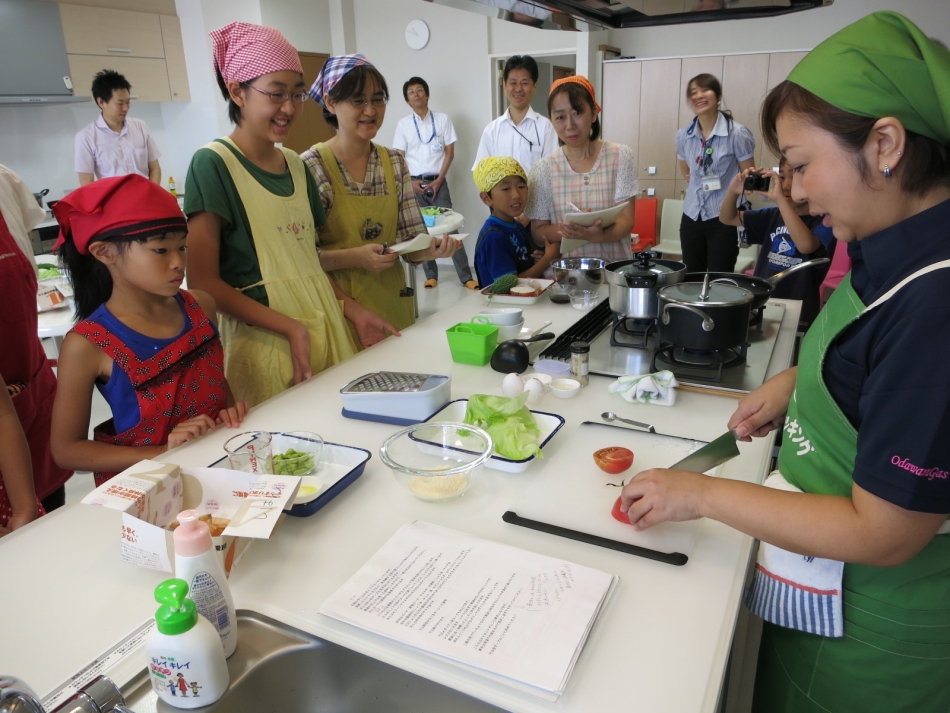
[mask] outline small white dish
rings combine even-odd
[[[551,384],[551,392],[555,397],[563,399],[573,398],[580,390],[580,383],[573,379],[560,378],[562,379],[554,379]]]
[[[301,476],[301,482],[296,497],[294,501],[294,505],[306,504],[316,499],[323,492],[324,484],[318,476]]]
[[[472,321],[480,321],[485,320],[485,323],[500,326],[508,326],[520,323],[523,323],[523,309],[513,307],[511,308],[488,308],[481,310],[477,316],[473,317]]]

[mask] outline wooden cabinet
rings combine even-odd
[[[681,59],[642,61],[641,102],[638,167],[638,175],[641,181],[648,179],[654,181],[675,179],[676,175],[675,137],[677,129],[679,105],[678,89],[680,84]]]
[[[191,101],[180,23],[177,17],[162,15],[160,20],[168,82],[172,101]]]
[[[767,80],[769,71],[770,57],[765,54],[728,55],[724,59],[722,78],[724,101],[724,106],[730,109],[736,121],[750,129],[755,139],[754,165],[761,166],[763,146],[760,124],[760,109],[767,93]]]
[[[152,58],[120,57],[109,59],[92,55],[68,55],[71,75],[76,96],[91,96],[91,85],[95,74],[106,68],[115,70],[126,77],[132,86],[130,93],[133,101],[162,102],[172,101],[165,60]]]
[[[60,9],[67,54],[165,58],[159,15],[104,8],[61,4]]]
[[[641,62],[605,64],[603,74],[603,96],[604,108],[602,116],[602,135],[604,139],[630,147],[636,156],[639,165],[639,145],[641,94]]]
[[[178,16],[104,7],[70,4],[59,4],[71,74],[76,95],[90,96],[92,77],[103,69],[112,69],[124,75],[132,85],[131,97],[138,101],[191,101],[180,25]],[[157,7],[154,2],[144,8]]]
[[[769,65],[766,94],[785,79],[795,66],[807,53],[803,52],[786,52],[784,53],[773,53],[769,55]],[[760,165],[771,167],[779,165],[779,158],[763,144]]]

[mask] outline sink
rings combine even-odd
[[[460,692],[294,628],[252,611],[239,610],[237,614],[238,626],[238,647],[228,661],[231,683],[229,690],[217,703],[198,710],[219,713],[374,713],[384,711],[388,713],[478,713],[503,710]],[[151,687],[145,670],[122,688],[128,707],[137,713],[156,711],[167,713],[178,710],[159,700]]]

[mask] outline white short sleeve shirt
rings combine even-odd
[[[430,175],[439,175],[445,156],[445,148],[455,143],[457,139],[453,124],[446,114],[430,110],[422,120],[414,112],[398,121],[394,137],[393,148],[404,151],[411,176]]]
[[[96,120],[79,131],[75,137],[75,153],[74,164],[76,173],[92,173],[97,179],[136,173],[148,178],[148,164],[158,159],[161,155],[144,121],[131,117],[126,117],[124,125],[120,133],[114,132],[100,115]]]
[[[555,152],[558,148],[558,139],[552,123],[546,118],[529,108],[523,120],[517,126],[511,121],[509,110],[489,124],[484,130],[477,151],[472,171],[483,158],[494,156],[509,156],[518,161],[527,173],[539,161]]]

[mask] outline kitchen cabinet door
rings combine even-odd
[[[191,100],[180,24],[178,17],[162,15],[160,19],[168,81],[172,102],[187,102]]]
[[[113,69],[126,77],[132,86],[131,93],[132,101],[167,102],[172,100],[169,86],[168,75],[164,59],[125,57],[106,58],[92,55],[68,55],[71,75],[76,96],[91,96],[91,85],[95,74],[105,68]]]
[[[137,57],[164,58],[164,49],[159,15],[121,10],[60,4],[60,12],[66,44],[67,54],[119,57]]]
[[[755,139],[754,163],[757,167],[761,165],[763,146],[760,124],[760,116],[761,106],[767,93],[767,85],[769,70],[769,54],[746,54],[725,56],[723,71],[724,96],[729,100],[727,106],[731,110],[736,121],[750,129]]]
[[[769,54],[769,65],[766,94],[787,78],[788,75],[798,62],[805,56],[808,52],[782,52]],[[760,161],[759,165],[770,167],[777,166],[780,158],[763,145]]]
[[[641,62],[606,62],[603,67],[603,92],[602,135],[604,139],[628,146],[637,155],[640,129],[641,81]],[[636,155],[637,165],[640,165],[640,158]]]
[[[680,59],[643,61],[641,80],[641,111],[638,160],[638,173],[642,188],[646,181],[672,180],[677,177],[675,139],[678,126],[680,73],[682,63]],[[655,173],[651,173],[651,168],[655,169]]]
[[[678,127],[683,127],[688,125],[694,120],[695,116],[691,109],[686,96],[687,85],[692,78],[703,73],[708,73],[713,75],[723,83],[723,56],[705,56],[683,58],[682,63],[679,96],[679,110]],[[726,92],[724,106],[728,108],[729,96]]]

